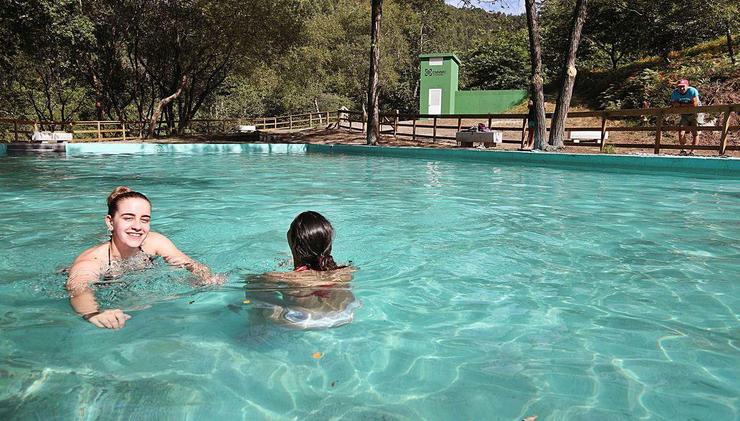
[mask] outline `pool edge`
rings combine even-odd
[[[505,151],[470,149],[457,149],[414,147],[395,147],[359,145],[294,143],[107,143],[67,143],[65,153],[69,156],[97,154],[208,153],[241,153],[245,152],[262,153],[295,154],[315,153],[397,157],[432,159],[461,159],[506,164],[530,164],[544,166],[641,170],[645,171],[656,170],[684,173],[697,173],[721,176],[740,177],[740,158],[700,157],[690,157],[654,155],[593,154]],[[8,155],[7,145],[0,143],[0,156]]]
[[[307,152],[314,152],[366,155],[436,159],[449,157],[501,163],[526,163],[540,165],[603,168],[615,168],[641,170],[663,170],[690,173],[696,172],[728,176],[740,176],[740,158],[666,156],[656,155],[593,154],[507,151],[500,151],[469,149],[453,149],[410,147],[384,147],[364,145],[331,145],[307,144]]]

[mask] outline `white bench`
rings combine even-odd
[[[482,143],[485,147],[492,146],[496,147],[496,144],[502,143],[503,137],[503,132],[498,130],[492,130],[494,131],[486,132],[460,131],[456,133],[456,141],[460,147],[473,147],[473,143]]]
[[[239,125],[236,127],[236,131],[240,133],[248,133],[255,132],[256,130],[256,126],[254,125]]]
[[[38,131],[33,133],[31,140],[35,142],[58,142],[71,141],[73,138],[73,134],[68,132],[60,131],[53,131],[55,132],[47,131]]]
[[[601,143],[601,131],[569,131],[569,135],[566,137],[574,143],[589,142]],[[607,140],[609,132],[607,130],[604,134],[604,140]]]

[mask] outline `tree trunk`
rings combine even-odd
[[[726,36],[728,51],[730,58],[732,64],[735,65],[736,63],[735,55],[733,47],[733,42],[730,23],[731,22],[727,21],[725,22],[726,28]]]
[[[556,148],[562,148],[567,114],[569,110],[573,87],[577,71],[575,65],[578,47],[580,42],[582,28],[586,18],[586,12],[587,0],[577,0],[574,15],[573,26],[570,37],[570,44],[568,54],[561,71],[561,86],[551,124],[549,144]]]
[[[159,101],[159,103],[157,107],[154,111],[152,115],[146,137],[149,138],[153,137],[155,132],[156,126],[158,122],[163,110],[167,105],[180,96],[184,89],[187,83],[187,77],[183,76],[179,87],[175,93]]]
[[[382,12],[382,6],[383,0],[372,0],[372,22],[371,35],[370,64],[368,90],[368,105],[369,111],[367,128],[366,133],[367,145],[373,145],[377,144],[380,130],[379,121],[378,89],[380,52],[378,44],[380,36],[380,28]]]
[[[546,120],[544,104],[542,69],[540,39],[540,33],[538,23],[538,18],[535,0],[525,0],[530,47],[530,54],[532,74],[531,87],[530,95],[534,103],[537,125],[534,135],[534,148],[540,150],[544,149],[546,132],[545,129]]]

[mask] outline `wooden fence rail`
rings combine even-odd
[[[33,133],[43,131],[60,131],[73,134],[73,141],[113,141],[142,140],[142,135],[149,123],[145,121],[45,121],[14,119],[0,119],[0,141],[23,142],[31,141]],[[314,112],[279,116],[265,116],[249,118],[214,119],[191,119],[181,134],[186,135],[196,134],[201,135],[222,134],[233,133],[246,130],[245,126],[253,126],[257,130],[284,129],[293,130],[323,126],[334,123],[332,112]],[[165,121],[160,121],[155,128],[155,135],[160,136],[168,136],[172,134],[171,129]],[[175,121],[175,128],[179,125],[179,121]]]
[[[688,108],[656,108],[577,112],[570,112],[567,117],[570,126],[566,128],[567,138],[573,132],[597,132],[601,135],[597,141],[573,141],[569,138],[565,142],[566,146],[587,147],[599,147],[602,151],[607,144],[615,148],[652,149],[655,154],[659,154],[661,149],[681,149],[680,145],[662,143],[663,132],[679,131],[720,132],[720,139],[716,145],[697,145],[692,149],[703,150],[717,150],[720,155],[724,155],[728,150],[740,150],[740,146],[728,146],[728,133],[740,131],[740,126],[731,124],[733,112],[737,121],[740,111],[740,104],[726,104]],[[517,138],[504,138],[503,143],[524,143],[527,129],[527,114],[456,114],[444,115],[385,112],[380,114],[381,122],[381,133],[414,139],[430,139],[433,143],[439,140],[455,140],[455,134],[463,128],[463,120],[485,120],[491,130],[499,130],[509,134],[518,133]],[[700,114],[708,115],[719,114],[717,121],[722,123],[693,127],[667,124],[666,118],[683,114]],[[366,115],[360,111],[337,111],[338,126],[350,130],[366,131]],[[654,132],[653,142],[649,143],[638,143],[618,142],[607,138],[607,132]],[[599,125],[582,126],[576,125],[580,118],[599,118]],[[632,124],[638,116],[648,126],[636,126]],[[545,118],[551,118],[553,113],[547,113]],[[686,148],[691,148],[689,137]],[[445,130],[447,134],[442,134],[439,130]]]

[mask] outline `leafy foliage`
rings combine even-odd
[[[528,85],[529,73],[529,59],[527,31],[522,30],[506,34],[495,39],[480,42],[465,59],[468,78],[467,87],[474,89],[519,89],[524,88]]]
[[[359,110],[365,101],[368,66],[370,6],[367,0],[229,0],[215,1],[123,0],[0,0],[0,115],[50,120],[101,119],[141,120],[150,118],[159,100],[176,92],[183,75],[189,79],[183,94],[164,109],[164,118],[174,127],[196,117],[240,117],[334,109],[342,105]],[[693,60],[672,52],[738,31],[737,2],[726,0],[591,0],[578,60],[577,92],[604,107],[641,106],[645,100],[660,106],[668,86],[679,75],[699,84],[705,103],[727,99],[736,69],[725,61],[707,59],[701,47],[692,47]],[[418,110],[420,53],[453,52],[464,58],[460,78],[463,89],[516,88],[526,86],[529,75],[525,17],[490,13],[474,7],[455,8],[440,0],[385,0],[381,38],[380,104],[383,109]],[[543,36],[544,65],[551,81],[560,67],[575,0],[539,3]],[[727,45],[719,41],[711,47],[712,58]]]

